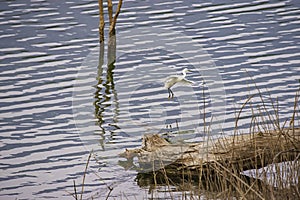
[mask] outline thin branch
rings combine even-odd
[[[109,22],[110,26],[111,26],[113,19],[113,7],[112,0],[107,0],[108,12],[109,18]]]
[[[245,70],[249,77],[252,81],[253,82],[255,87],[257,90],[262,103],[264,109],[269,119],[269,121],[271,121],[273,126],[274,126],[275,129],[277,126],[277,130],[280,130],[280,126],[279,128],[277,124],[276,125],[276,120],[274,118],[267,109],[266,106],[266,105],[263,99],[262,94],[256,83],[252,77],[251,77],[250,73],[246,70]]]
[[[76,186],[75,180],[73,180],[74,193],[75,193],[73,197],[77,200],[78,200],[78,198]]]
[[[114,16],[110,22],[110,24],[109,35],[111,36],[115,34],[115,27],[117,19],[121,10],[122,4],[122,0],[119,0],[116,12]],[[112,16],[113,15],[109,16],[112,17]],[[110,1],[112,0],[107,0]],[[112,13],[112,10],[111,11]]]
[[[80,200],[82,200],[84,191],[85,180],[87,172],[88,167],[92,153],[94,152],[92,151],[91,151],[88,158],[85,169],[83,178],[82,183],[81,195]]]
[[[117,9],[113,19],[114,27],[116,22],[116,21],[119,15],[122,5],[122,0],[119,0]]]
[[[103,43],[104,41],[104,28],[105,24],[104,19],[103,4],[103,0],[98,0],[99,14],[99,22],[100,20],[99,27],[99,37],[100,43]]]
[[[241,113],[244,108],[247,104],[255,95],[254,93],[253,95],[252,95],[249,97],[248,98],[243,104],[236,118],[235,123],[235,134],[233,135],[236,135],[238,124],[238,122],[240,118]]]
[[[108,186],[109,192],[106,197],[106,200],[108,200],[108,199],[110,195],[113,190],[113,187]]]

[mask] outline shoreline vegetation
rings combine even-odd
[[[299,120],[299,91],[297,91],[294,101],[294,111],[291,117],[283,122],[279,117],[279,109],[278,102],[275,103],[270,97],[271,103],[272,111],[268,110],[265,102],[260,90],[256,87],[258,91],[258,95],[261,102],[259,106],[253,108],[252,99],[255,95],[250,96],[242,106],[237,115],[235,123],[235,129],[233,135],[210,140],[208,142],[177,144],[171,144],[157,134],[147,135],[143,137],[143,147],[127,150],[120,154],[120,157],[126,158],[127,168],[135,169],[138,173],[136,180],[140,187],[149,187],[149,192],[162,185],[175,188],[178,191],[189,191],[188,197],[183,194],[182,199],[190,199],[204,197],[207,199],[300,199],[300,133]],[[238,123],[243,110],[248,103],[251,106],[252,114],[250,133],[246,134],[238,134]],[[247,176],[245,171],[250,170],[254,176]],[[138,166],[134,165],[133,161],[136,156],[138,160]]]
[[[166,140],[157,135],[148,135],[144,136],[143,147],[126,151],[119,156],[126,158],[131,163],[134,157],[138,157],[139,167],[135,167],[139,172],[137,176],[137,182],[140,187],[145,187],[149,186],[153,189],[160,185],[171,185],[179,188],[183,188],[188,185],[196,192],[203,191],[217,193],[217,198],[225,198],[242,197],[245,199],[267,199],[268,197],[288,199],[299,199],[299,180],[294,180],[295,177],[287,177],[292,180],[288,180],[289,185],[284,185],[285,181],[280,172],[279,165],[288,161],[293,161],[293,165],[286,163],[285,167],[300,177],[299,167],[300,143],[300,128],[295,128],[265,133],[260,132],[258,133],[232,136],[216,140],[208,146],[200,143],[180,145],[168,143]],[[277,168],[275,182],[271,185],[267,185],[267,178],[266,174],[260,174],[263,179],[258,178],[256,179],[243,174],[242,172],[246,170],[255,170],[257,174],[260,168],[269,166],[273,165]],[[298,186],[289,184],[298,182]]]
[[[300,138],[299,115],[299,91],[296,92],[294,103],[294,111],[288,119],[279,119],[279,109],[278,102],[271,101],[273,111],[268,111],[266,107],[260,91],[258,89],[261,103],[256,110],[259,114],[256,113],[251,102],[253,95],[249,97],[238,112],[233,135],[210,140],[209,142],[189,143],[171,143],[157,134],[149,134],[143,136],[143,142],[141,147],[133,149],[127,149],[119,155],[120,159],[118,164],[126,170],[135,170],[137,174],[135,179],[139,187],[148,189],[150,195],[159,196],[158,190],[165,188],[164,193],[168,193],[169,199],[179,199],[174,195],[180,193],[180,199],[296,199],[300,199]],[[247,103],[251,106],[253,117],[251,121],[250,133],[246,134],[238,134],[238,122]],[[85,176],[92,153],[91,151],[87,162],[83,178],[82,184],[77,186],[74,181],[74,191],[70,194],[76,199],[82,199],[84,188],[84,184]],[[114,199],[111,195],[114,188],[107,186],[108,191],[106,199]],[[81,187],[81,191],[76,190]],[[92,197],[92,199],[97,199],[97,197]],[[247,170],[251,172],[247,174]]]

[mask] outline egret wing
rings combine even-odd
[[[185,85],[193,85],[195,82],[185,79],[183,79],[179,82],[178,83]]]

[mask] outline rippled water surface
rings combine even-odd
[[[136,171],[124,169],[118,156],[126,148],[140,147],[142,135],[148,133],[169,133],[173,141],[203,141],[206,126],[210,125],[210,132],[215,136],[232,134],[237,111],[250,95],[261,92],[267,108],[272,109],[272,99],[279,102],[279,114],[282,122],[288,119],[293,111],[295,93],[299,89],[300,69],[300,10],[298,0],[282,1],[212,1],[125,1],[117,25],[117,60],[114,67],[107,67],[106,54],[103,63],[99,58],[98,33],[98,1],[49,1],[39,0],[25,1],[0,1],[0,61],[0,82],[1,182],[0,199],[44,199],[48,198],[71,199],[74,179],[77,185],[81,183],[86,161],[91,150],[95,152],[87,172],[84,198],[93,197],[101,199],[109,193],[108,186],[115,188],[110,195],[118,199],[150,199],[147,188],[140,188],[135,181]],[[196,83],[191,86],[178,86],[173,89],[175,95],[174,99],[168,99],[168,93],[163,86],[164,79],[169,75],[179,74],[186,67],[192,71],[186,77]],[[242,133],[249,131],[252,116],[250,107],[246,107],[239,125]],[[256,95],[252,101],[254,107],[261,104],[260,98]],[[168,199],[168,194],[161,191],[153,196]]]

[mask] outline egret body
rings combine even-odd
[[[169,96],[168,98],[173,98],[174,96],[174,94],[172,90],[171,91],[171,87],[175,85],[176,83],[183,84],[194,84],[194,82],[186,79],[185,76],[186,78],[186,73],[190,71],[186,68],[184,70],[183,68],[182,74],[184,74],[180,76],[178,75],[169,76],[165,81],[165,88],[168,90]]]

